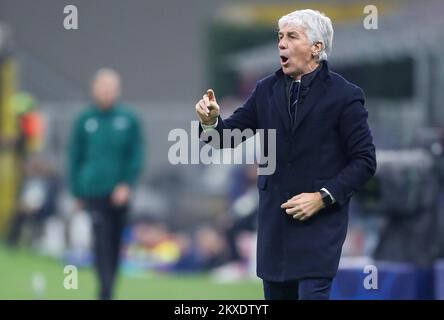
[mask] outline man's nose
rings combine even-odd
[[[279,49],[286,49],[287,45],[286,47],[286,41],[285,43],[284,39],[280,39],[278,45]]]

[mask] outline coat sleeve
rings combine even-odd
[[[373,138],[367,120],[368,116],[368,112],[364,106],[364,95],[361,88],[355,87],[352,94],[342,113],[339,124],[339,132],[342,147],[346,154],[347,164],[336,176],[325,184],[325,188],[329,191],[340,205],[344,205],[358,189],[364,185],[374,174],[376,170],[376,165],[375,147],[373,143]]]
[[[217,142],[213,141],[211,134],[215,134],[215,131],[211,132],[204,132],[201,125],[199,127],[199,134],[202,140],[217,149],[226,148],[234,148],[251,136],[247,132],[248,129],[253,136],[256,132],[257,126],[257,117],[256,94],[258,86],[257,84],[256,87],[243,105],[235,110],[231,116],[224,120],[219,116],[216,131],[219,138]],[[241,139],[237,139],[229,135],[224,135],[224,129],[235,130],[236,129],[245,134]]]

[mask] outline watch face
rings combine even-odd
[[[325,206],[329,206],[332,202],[332,200],[330,196],[323,190],[321,192],[322,199],[325,205]]]
[[[324,202],[326,205],[327,206],[331,205],[332,201],[330,197],[328,195],[324,198]]]

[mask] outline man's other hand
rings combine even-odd
[[[208,89],[206,94],[202,98],[195,106],[200,122],[205,125],[211,125],[215,124],[218,117],[220,113],[220,108],[216,101],[216,98],[213,89]]]
[[[325,207],[320,192],[314,193],[302,193],[295,196],[290,199],[286,202],[281,205],[281,208],[286,209],[285,211],[288,215],[292,215],[294,219],[299,219],[297,220],[303,221],[308,219],[315,214],[320,210]]]

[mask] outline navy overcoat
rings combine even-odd
[[[257,182],[259,190],[257,261],[257,275],[264,280],[273,281],[282,281],[315,277],[334,277],[337,271],[343,243],[347,232],[349,201],[353,194],[372,177],[376,169],[375,148],[370,128],[367,121],[368,113],[364,105],[364,95],[361,89],[330,70],[327,62],[323,61],[314,77],[302,76],[297,109],[296,121],[291,125],[288,107],[288,77],[280,70],[259,81],[248,100],[228,118],[224,120],[220,117],[216,128],[221,136],[223,129],[276,129],[276,169],[273,175],[259,175]],[[302,193],[318,191],[325,187],[335,199],[336,203],[322,210],[307,220],[299,221],[286,214],[280,206],[293,196]]]

